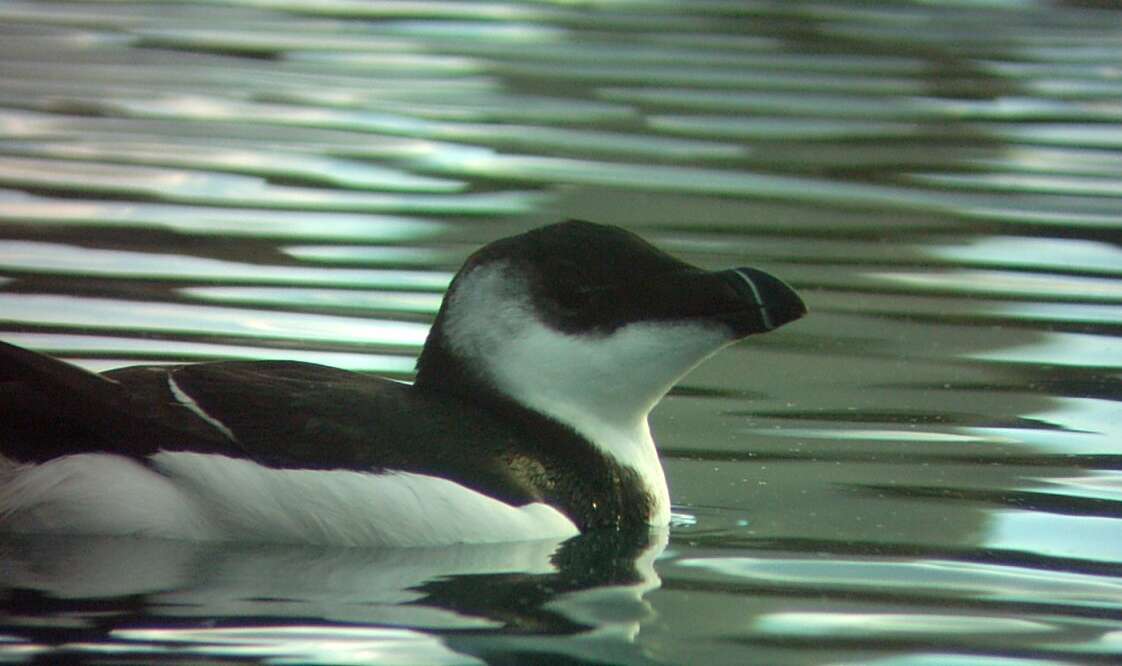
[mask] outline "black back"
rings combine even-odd
[[[620,467],[567,427],[513,404],[476,404],[437,392],[426,392],[404,384],[320,365],[280,361],[208,363],[176,366],[134,366],[96,375],[52,358],[0,342],[0,452],[17,461],[37,462],[72,453],[96,451],[126,455],[141,460],[159,451],[195,451],[248,459],[276,468],[347,469],[377,473],[395,469],[442,477],[517,506],[542,500],[561,510],[582,529],[645,523],[652,505],[633,471]],[[212,419],[223,424],[232,438],[180,402],[170,389],[169,378]]]

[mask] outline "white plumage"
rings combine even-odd
[[[152,457],[153,468],[121,456],[102,454],[73,454],[38,465],[8,466],[0,478],[0,523],[6,530],[42,533],[125,535],[201,540],[237,540],[362,546],[420,546],[450,543],[480,543],[567,537],[579,533],[573,523],[557,510],[539,502],[516,508],[448,480],[420,474],[397,472],[377,474],[344,470],[302,470],[266,468],[251,461],[210,454],[164,451]]]

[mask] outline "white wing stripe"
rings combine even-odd
[[[169,374],[167,379],[169,388],[178,402],[189,409],[200,418],[218,430],[231,441],[236,442],[238,441],[233,432],[221,422],[213,417],[206,413],[196,401],[178,386],[171,374]]]

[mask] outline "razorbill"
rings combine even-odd
[[[770,331],[805,314],[805,305],[788,285],[760,270],[745,268],[712,272],[682,262],[621,228],[570,220],[493,242],[471,255],[451,283],[419,359],[413,385],[309,363],[277,361],[238,361],[128,367],[97,374],[25,349],[0,343],[0,530],[41,533],[130,535],[203,540],[247,540],[344,545],[411,546],[566,537],[589,529],[668,524],[671,510],[667,484],[648,425],[648,414],[678,379],[715,351],[748,335]]]

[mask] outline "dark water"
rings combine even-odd
[[[626,225],[686,259],[709,267],[755,265],[788,279],[806,296],[812,317],[727,351],[691,375],[653,415],[678,517],[670,535],[602,535],[570,542],[396,552],[209,545],[105,539],[0,540],[0,662],[324,663],[1021,664],[1115,663],[1122,648],[1122,16],[1111,2],[398,2],[235,0],[203,3],[0,2],[0,338],[102,369],[136,362],[287,357],[406,378],[451,272],[471,249],[498,236],[569,216]]]

